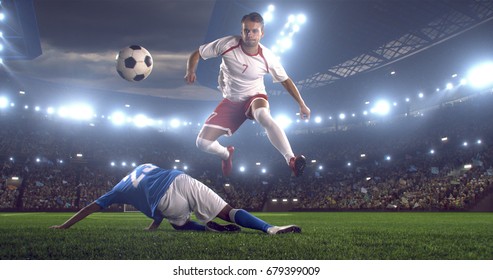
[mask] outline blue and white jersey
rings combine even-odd
[[[125,177],[111,190],[96,200],[95,202],[102,207],[106,208],[112,204],[118,203],[130,204],[152,219],[158,222],[162,221],[164,217],[157,208],[160,201],[168,189],[170,185],[178,175],[185,173],[178,170],[166,170],[152,164],[143,164],[134,169],[130,174]]]

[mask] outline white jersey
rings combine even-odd
[[[259,49],[257,54],[251,55],[244,52],[241,46],[241,37],[237,36],[227,36],[203,45],[199,47],[200,56],[204,59],[215,57],[222,56],[222,60],[218,80],[218,87],[224,97],[232,101],[243,101],[256,94],[266,94],[264,82],[264,75],[270,73],[274,82],[283,82],[289,78],[280,62],[270,50],[259,44]]]

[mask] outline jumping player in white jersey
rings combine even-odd
[[[119,182],[113,189],[82,209],[63,224],[50,227],[56,229],[67,229],[91,214],[101,210],[115,203],[130,204],[153,220],[146,230],[156,230],[165,218],[177,230],[186,230],[224,232],[236,232],[241,230],[238,225],[248,228],[259,230],[269,234],[300,233],[301,229],[297,225],[279,226],[273,226],[242,209],[234,209],[213,191],[199,181],[178,170],[166,170],[152,164],[143,164],[136,168]],[[216,217],[233,224],[220,225],[212,220]],[[190,218],[192,211],[201,223],[194,222]]]
[[[232,157],[234,150],[233,146],[225,147],[219,144],[217,140],[220,136],[225,135],[231,136],[242,124],[247,118],[256,120],[266,131],[269,139],[273,146],[282,154],[295,176],[301,176],[306,164],[306,158],[302,155],[295,156],[285,133],[273,119],[270,113],[263,77],[267,73],[271,74],[274,82],[280,82],[283,86],[299,105],[301,119],[310,119],[310,110],[306,105],[296,86],[286,73],[281,64],[271,51],[259,43],[264,34],[264,22],[262,16],[257,13],[250,13],[242,18],[241,23],[242,27],[241,36],[228,36],[203,45],[197,50],[191,54],[187,62],[187,71],[184,79],[189,85],[196,81],[196,69],[200,58],[205,59],[221,56],[222,60],[218,80],[219,86],[224,98],[206,121],[196,140],[197,147],[206,152],[219,156],[222,160],[222,168],[224,176],[229,176],[232,169]]]

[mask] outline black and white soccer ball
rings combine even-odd
[[[151,54],[146,49],[141,46],[135,45],[131,45],[120,50],[116,58],[116,68],[119,75],[126,80],[131,81],[141,81],[147,78],[151,72],[153,67],[153,60]]]

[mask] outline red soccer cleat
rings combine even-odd
[[[302,175],[304,171],[306,164],[306,158],[302,155],[300,155],[296,157],[293,157],[290,159],[289,166],[293,172],[296,177],[298,177]]]
[[[232,146],[228,146],[227,149],[229,151],[229,155],[228,159],[224,160],[222,160],[222,169],[223,175],[228,178],[232,170],[232,159],[234,151],[234,147]]]

